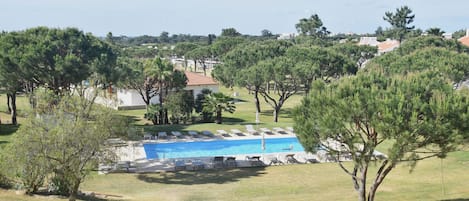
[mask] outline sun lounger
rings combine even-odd
[[[179,171],[187,169],[186,168],[186,164],[184,160],[176,160],[174,163],[174,167],[175,171]]]
[[[147,133],[145,133],[143,137],[144,140],[151,140],[153,137],[151,134]]]
[[[171,131],[171,135],[175,136],[176,137],[181,137],[182,136],[181,132],[177,131]]]
[[[273,129],[276,133],[283,134],[287,134],[289,133],[282,128],[278,127],[274,127]]]
[[[253,166],[264,166],[265,164],[260,160],[260,156],[246,156],[246,160],[249,161],[250,165]]]
[[[266,128],[260,128],[261,132],[265,133],[263,134],[273,135],[274,133],[270,130]]]
[[[272,157],[270,160],[269,166],[272,165],[284,165],[284,163],[276,157]]]
[[[191,162],[192,170],[197,170],[204,169],[205,167],[205,166],[204,162],[203,162],[199,160],[195,160],[197,161],[193,161]]]
[[[224,137],[231,137],[231,135],[229,135],[229,133],[227,131],[223,130],[217,130],[217,132],[218,134],[223,136]]]
[[[213,137],[213,133],[210,131],[203,131],[201,132],[204,136]]]
[[[224,167],[224,157],[222,156],[215,156],[212,160],[212,164],[213,168],[220,168]]]
[[[198,132],[196,131],[188,131],[187,133],[192,137],[198,137]]]
[[[231,133],[232,133],[238,136],[245,136],[245,134],[244,133],[237,129],[231,129]]]
[[[286,127],[286,130],[292,133],[293,135],[294,131],[293,127]]]
[[[296,163],[301,163],[295,158],[294,157],[295,154],[288,154],[285,156],[286,162],[287,163],[293,164]]]
[[[253,128],[253,125],[246,125],[246,129],[249,134],[254,135],[259,135],[258,131]]]
[[[228,167],[237,167],[236,158],[234,157],[227,157],[225,161],[225,166]]]
[[[305,163],[319,163],[319,161],[315,158],[305,158]]]
[[[158,132],[158,139],[166,139],[167,137],[167,133],[165,132]]]

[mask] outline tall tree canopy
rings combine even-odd
[[[225,28],[224,30],[223,28],[220,36],[225,37],[234,37],[241,36],[241,32],[240,34],[235,28]]]
[[[412,10],[407,6],[403,6],[401,7],[396,9],[395,13],[391,12],[385,12],[385,16],[382,18],[386,21],[389,22],[392,27],[392,28],[395,38],[399,40],[399,42],[402,42],[405,37],[405,35],[415,28],[415,26],[410,26],[410,25],[414,20],[415,16],[416,15],[412,14]]]
[[[316,152],[319,146],[326,150],[330,157],[334,158],[345,172],[350,175],[360,200],[374,201],[376,191],[387,175],[401,162],[409,162],[414,166],[417,161],[431,157],[445,157],[448,152],[454,150],[468,131],[466,126],[459,123],[469,120],[469,98],[467,93],[455,90],[451,82],[433,71],[427,71],[404,75],[385,74],[381,69],[354,77],[344,78],[339,81],[328,85],[320,80],[316,81],[311,92],[294,111],[295,129],[301,142],[307,151]],[[388,155],[383,157],[377,157],[375,153],[377,146],[385,141],[391,145],[387,151]],[[375,178],[369,176],[369,168],[374,164],[378,165]],[[341,164],[345,157],[351,157],[352,166]]]
[[[284,55],[289,46],[293,46],[292,42],[280,40],[267,40],[265,41],[256,41],[242,44],[229,51],[222,59],[223,64],[217,66],[212,72],[213,76],[224,85],[228,87],[238,86],[247,88],[249,91],[253,91],[256,105],[256,111],[260,113],[260,105],[258,95],[259,91],[263,88],[266,83],[262,75],[263,69],[256,65],[260,61],[273,58]]]
[[[323,27],[323,23],[322,21],[317,14],[313,14],[308,18],[304,18],[300,19],[299,23],[296,24],[295,27],[297,29],[298,33],[302,35],[313,36],[317,37],[322,38],[326,36],[330,33],[324,25]]]
[[[96,38],[90,34],[86,34],[74,28],[58,29],[39,27],[26,30],[24,34],[31,39],[26,48],[27,54],[24,59],[32,80],[39,85],[43,85],[51,89],[57,93],[61,93],[65,90],[69,89],[72,84],[77,84],[86,79],[94,72],[106,74],[110,72],[109,68],[112,68],[116,58],[111,48],[105,43]]]

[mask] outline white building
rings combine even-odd
[[[187,84],[184,90],[191,91],[195,98],[203,89],[209,89],[213,92],[218,92],[219,88],[218,87],[218,83],[214,81],[211,77],[207,77],[196,73],[189,72],[185,72],[186,76],[188,80]],[[136,90],[130,89],[117,89],[117,97],[116,104],[114,104],[113,108],[118,109],[132,109],[145,108],[145,104],[140,94]],[[150,101],[151,104],[159,104],[159,97],[155,95]]]

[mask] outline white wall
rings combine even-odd
[[[193,90],[193,95],[195,99],[199,93],[200,94],[202,90],[206,88],[211,90],[212,92],[216,92],[220,91],[218,89],[218,85],[207,85],[203,86],[188,86],[184,89],[187,90]]]
[[[135,90],[131,89],[132,90],[122,89],[118,89],[117,92],[117,97],[119,106],[136,106],[145,105],[145,103],[142,98],[140,94]],[[155,104],[159,103],[158,98],[160,97],[156,96],[152,98],[150,102],[151,104]]]
[[[145,104],[140,94],[135,90],[118,89],[117,92],[117,99],[119,107],[132,106],[144,106]],[[195,97],[196,99],[197,94],[201,93],[202,89],[207,88],[209,89],[213,92],[218,92],[218,85],[208,85],[206,86],[188,86],[184,89],[187,90],[193,90],[194,99]],[[153,104],[158,104],[159,102],[159,96],[156,96],[151,99],[150,103]]]

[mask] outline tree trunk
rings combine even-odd
[[[12,93],[14,94],[10,94],[12,110],[11,111],[12,125],[17,125],[17,116],[16,99],[16,93]]]
[[[163,106],[163,90],[161,82],[159,85],[160,85],[159,90],[159,104],[160,106],[159,111],[160,109],[159,113],[160,115],[159,120],[160,120],[159,124],[165,124],[164,119],[165,121],[165,116]]]
[[[278,117],[280,109],[279,105],[278,107],[277,105],[274,109],[274,114],[273,112],[274,118],[274,122],[278,122]]]
[[[70,189],[69,201],[75,201],[77,199],[78,191],[80,183],[81,182],[75,182],[75,183],[72,187],[72,189]]]
[[[222,122],[222,110],[220,109],[219,108],[216,112],[216,124],[221,124]]]
[[[363,166],[361,169],[361,177],[359,183],[359,192],[358,190],[359,196],[359,200],[361,201],[365,201],[367,200],[366,193],[366,185],[367,169],[367,165],[366,163],[364,168]]]
[[[203,63],[203,68],[204,76],[206,76],[206,65],[204,61]]]
[[[8,113],[12,114],[11,113],[11,109],[12,111],[10,101],[11,97],[9,93],[7,93],[7,103]]]
[[[254,93],[255,101],[256,109],[258,113],[261,113],[260,103],[258,95],[258,90],[255,90]]]
[[[193,72],[197,72],[197,62],[194,58],[194,67]]]

